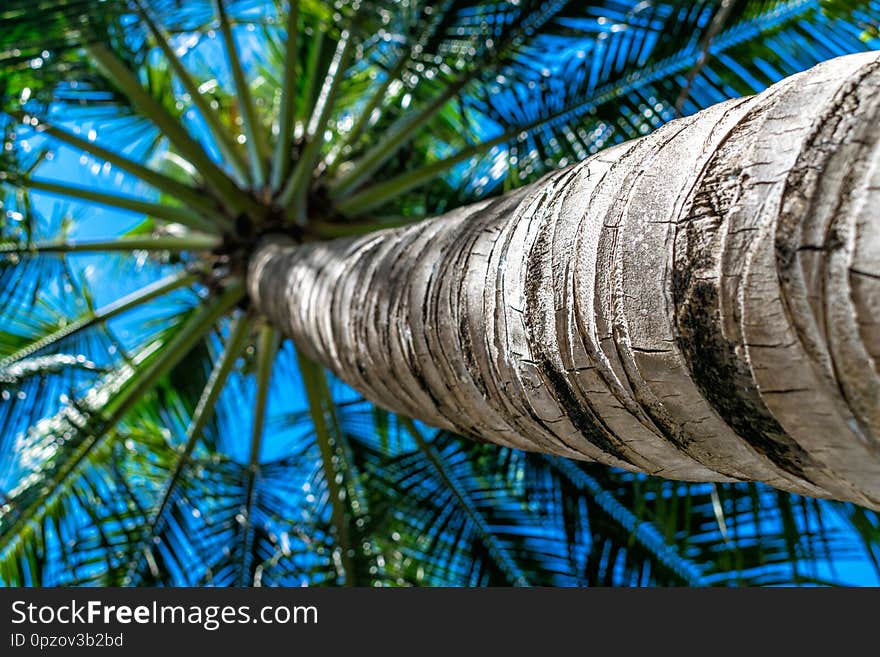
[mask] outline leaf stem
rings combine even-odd
[[[271,188],[279,191],[290,170],[291,150],[296,111],[297,51],[298,0],[289,0],[289,5],[287,25],[287,39],[284,64],[284,77],[281,98],[281,105],[278,123],[278,138],[275,144],[271,180]]]
[[[215,0],[215,5],[219,18],[221,31],[225,43],[228,62],[233,78],[241,111],[241,115],[245,131],[246,145],[249,156],[251,176],[255,188],[259,189],[264,186],[267,176],[267,159],[269,155],[269,149],[264,132],[259,124],[259,120],[247,80],[239,57],[234,35],[225,7],[224,0]]]
[[[221,238],[213,235],[199,234],[192,234],[182,237],[163,236],[147,237],[122,237],[106,241],[78,240],[58,240],[27,243],[0,243],[0,254],[14,254],[23,256],[56,253],[86,253],[146,250],[147,251],[209,251],[221,245]]]
[[[108,206],[123,210],[155,217],[167,222],[178,223],[197,229],[210,230],[214,228],[198,215],[187,208],[151,202],[135,198],[100,192],[83,187],[30,178],[20,184],[26,188],[51,194]]]
[[[330,194],[331,199],[337,200],[347,195],[389,159],[441,110],[443,106],[461,90],[470,80],[470,76],[462,76],[450,85],[419,112],[411,115],[406,115],[392,126],[377,144],[332,183]]]
[[[399,175],[384,182],[371,186],[338,201],[334,207],[343,214],[359,214],[379,206],[395,197],[421,185],[460,163],[487,151],[514,138],[521,130],[508,132],[487,141],[467,147],[451,156]]]
[[[341,447],[338,443],[339,436],[333,437],[334,429],[338,426],[324,372],[319,366],[297,350],[298,365],[301,374],[321,456],[331,509],[332,519],[340,551],[345,586],[357,586],[357,570],[355,564],[355,548],[352,540],[348,505],[344,503],[347,497],[347,491],[336,480],[340,467],[335,461],[340,455]]]
[[[193,284],[198,278],[195,274],[187,273],[169,276],[103,307],[84,317],[74,321],[46,336],[20,349],[0,361],[0,370],[14,363],[22,360],[62,340],[113,318],[133,308],[137,307],[158,297]]]
[[[203,118],[222,156],[230,165],[241,180],[248,181],[247,164],[238,146],[231,137],[229,132],[221,123],[217,114],[209,105],[195,80],[170,45],[169,38],[150,16],[143,4],[143,0],[134,0],[138,11],[189,96]]]
[[[400,421],[410,434],[434,470],[456,499],[462,509],[468,517],[489,553],[496,562],[512,584],[516,586],[528,586],[529,582],[521,568],[514,562],[488,526],[483,516],[463,489],[460,483],[448,469],[436,449],[426,440],[418,429],[409,418],[400,417]]]
[[[257,346],[257,387],[254,411],[247,478],[244,517],[242,531],[241,560],[238,583],[240,587],[247,584],[250,565],[250,553],[253,539],[252,524],[252,515],[256,484],[260,474],[260,452],[264,431],[265,418],[273,365],[279,342],[279,334],[271,325],[265,324],[260,333]]]
[[[35,130],[49,135],[73,147],[90,153],[97,158],[131,174],[160,191],[176,198],[183,202],[189,207],[199,212],[202,217],[211,222],[227,223],[228,219],[219,214],[218,207],[212,205],[205,196],[197,190],[170,177],[140,164],[123,155],[109,150],[92,141],[88,140],[52,124],[41,121]]]
[[[174,491],[191,460],[191,456],[200,438],[205,427],[214,414],[217,402],[228,378],[238,358],[243,351],[253,325],[253,320],[247,316],[237,318],[232,324],[223,354],[214,367],[202,392],[187,429],[186,438],[175,464],[174,469],[165,483],[162,495],[159,502],[151,512],[146,530],[133,553],[124,581],[130,584],[139,564],[142,551],[150,546],[154,538],[170,502]]]
[[[487,67],[502,60],[523,38],[533,34],[564,7],[565,3],[540,3],[533,8],[524,11],[499,44],[487,46],[485,53],[473,62],[445,87],[444,91],[423,107],[421,111],[410,116],[405,115],[393,124],[377,144],[332,183],[330,187],[330,199],[337,200],[350,194],[415,135],[418,130],[428,124],[435,115],[471,81],[478,78]]]
[[[386,77],[369,99],[359,114],[358,118],[350,130],[342,136],[332,152],[332,160],[328,165],[325,172],[326,176],[332,176],[343,161],[342,152],[347,146],[355,143],[360,136],[370,119],[374,110],[387,98],[387,91],[392,82],[398,78],[402,72],[408,58],[401,56],[396,63],[394,69],[388,73]]]
[[[344,30],[341,35],[331,64],[315,105],[306,133],[306,144],[294,168],[291,176],[280,193],[278,201],[281,206],[287,209],[292,219],[300,223],[304,221],[305,196],[315,167],[320,157],[321,148],[324,142],[324,132],[335,103],[335,98],[352,53],[354,39],[350,30]]]
[[[261,216],[263,208],[245,192],[237,187],[232,179],[214,162],[210,158],[200,144],[191,137],[181,123],[174,117],[145,90],[134,73],[107,48],[97,43],[92,43],[87,46],[87,51],[107,77],[125,94],[142,114],[150,119],[175,146],[183,157],[189,161],[199,172],[211,188],[233,213],[251,212]]]
[[[40,494],[33,497],[33,501],[19,512],[0,537],[0,555],[4,555],[8,547],[18,539],[21,529],[41,521],[47,511],[56,503],[58,494],[76,475],[81,466],[95,450],[99,448],[110,435],[113,428],[124,418],[128,411],[150,391],[160,378],[173,368],[211,328],[217,320],[240,300],[243,290],[241,283],[233,283],[217,298],[196,310],[142,370],[137,370],[118,392],[116,397],[102,408],[95,408],[82,429],[89,432],[82,442],[41,487]]]
[[[652,523],[639,519],[610,492],[603,488],[600,483],[586,473],[571,460],[555,456],[541,455],[547,462],[576,487],[590,496],[600,509],[631,535],[639,543],[660,563],[679,578],[687,586],[705,586],[704,577],[697,566],[687,558],[678,553],[676,546],[668,543]]]

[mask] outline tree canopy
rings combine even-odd
[[[775,81],[832,57],[880,46],[878,2],[735,0],[719,2],[435,1],[109,0],[7,1],[0,10],[0,123],[4,136],[0,164],[0,582],[7,585],[148,584],[192,585],[407,584],[748,584],[853,582],[845,564],[878,564],[880,518],[855,505],[802,498],[754,484],[681,484],[535,454],[475,444],[377,409],[303,357],[247,307],[241,282],[243,256],[262,232],[283,232],[295,241],[354,235],[423,218],[521,186],[548,172],[724,99],[756,93]]]

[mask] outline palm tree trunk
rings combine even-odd
[[[838,58],[780,82],[758,96],[721,103],[698,114],[668,123],[647,137],[621,144],[520,190],[413,225],[352,239],[302,245],[266,240],[250,261],[249,288],[254,303],[305,352],[372,400],[389,409],[480,440],[588,460],[676,479],[715,481],[759,480],[786,490],[880,506],[880,58],[876,52]]]

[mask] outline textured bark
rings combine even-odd
[[[265,242],[250,260],[249,289],[255,304],[304,351],[381,406],[479,440],[584,459],[676,479],[716,481],[760,480],[786,490],[880,506],[880,56],[869,52],[836,59],[778,83],[758,96],[730,101],[665,125],[649,136],[617,146],[501,198],[472,205],[415,225],[358,238],[297,246]]]

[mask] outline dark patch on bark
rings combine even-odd
[[[637,466],[627,454],[616,435],[604,423],[587,400],[581,400],[574,393],[564,374],[556,367],[547,354],[546,341],[535,335],[535,328],[542,325],[542,318],[538,317],[541,293],[548,284],[552,300],[552,281],[545,280],[541,264],[551,257],[551,225],[546,224],[541,226],[532,247],[527,255],[524,285],[525,306],[524,319],[528,341],[538,363],[538,369],[550,387],[559,405],[574,427],[592,444],[604,452],[626,463]],[[543,203],[550,203],[553,199],[545,199]],[[544,216],[544,222],[550,221]]]
[[[688,288],[685,279],[690,277],[676,268],[672,279],[675,289],[686,290],[684,302],[678,305],[677,320],[678,334],[677,341],[685,357],[694,380],[701,392],[730,427],[753,448],[783,470],[812,483],[807,473],[820,468],[806,451],[789,436],[765,407],[748,371],[744,371],[732,345],[721,334],[715,327],[718,304],[717,292],[711,283],[698,282]]]
[[[549,360],[543,358],[540,362],[540,369],[541,373],[552,389],[560,405],[575,428],[591,443],[606,453],[626,463],[636,465],[621,448],[619,444],[612,438],[610,432],[602,426],[601,420],[596,416],[588,406],[583,404],[575,397],[562,374],[557,371]]]

